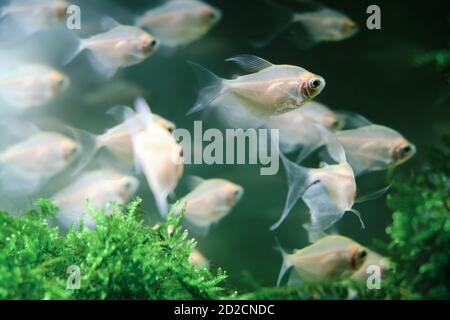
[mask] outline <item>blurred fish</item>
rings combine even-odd
[[[70,53],[65,62],[66,64],[73,60],[77,55],[85,49],[89,51],[92,64],[96,71],[108,77],[112,77],[116,72],[120,68],[131,66],[140,63],[151,56],[156,51],[159,46],[159,42],[151,35],[139,28],[132,26],[121,25],[111,21],[112,28],[108,31],[98,34],[86,39],[77,39],[78,44],[73,52]]]
[[[230,80],[224,79],[218,77],[199,65],[192,64],[202,87],[196,104],[189,112],[189,114],[202,110],[222,96],[229,95],[240,104],[242,108],[253,114],[260,116],[269,116],[284,113],[299,108],[319,94],[325,86],[325,81],[322,77],[309,72],[301,67],[286,65],[275,65],[261,58],[250,55],[240,55],[227,60],[237,64],[250,74],[238,77]]]
[[[132,142],[134,155],[135,167],[138,172],[142,171],[146,178],[150,188],[154,196],[159,210],[162,215],[166,216],[168,212],[167,196],[174,191],[183,172],[183,149],[177,142],[174,136],[165,128],[157,123],[144,99],[138,98],[136,104],[136,108],[141,119],[145,124],[145,129],[139,132],[139,121],[132,121],[133,114],[128,114],[129,125],[131,132]]]
[[[206,180],[196,177],[193,183],[194,189],[180,200],[181,203],[187,203],[183,217],[201,233],[206,234],[212,224],[216,223],[226,216],[241,198],[244,192],[242,187],[224,179],[210,179]]]
[[[29,35],[52,27],[65,21],[69,3],[62,0],[13,0],[2,8],[0,2],[0,28],[3,36],[14,33],[16,37],[20,34],[25,35]]]
[[[388,259],[373,251],[367,250],[368,254],[366,259],[365,259],[364,263],[359,270],[354,273],[351,277],[353,279],[367,281],[367,279],[372,273],[367,273],[369,266],[376,266],[380,268],[381,275],[381,279],[385,279],[389,272],[390,267],[390,263]]]
[[[199,268],[204,268],[209,269],[209,267],[210,265],[208,260],[203,256],[201,252],[196,249],[194,249],[191,253],[188,259],[188,262],[194,266],[195,266]]]
[[[396,167],[413,157],[416,151],[416,147],[410,142],[405,139],[401,134],[394,130],[384,126],[376,125],[373,124],[359,128],[350,130],[338,131],[336,137],[342,145],[345,151],[349,163],[353,168],[355,175],[360,175],[371,171],[386,170],[392,167]]]
[[[83,98],[83,103],[95,109],[109,107],[116,105],[128,105],[134,101],[136,97],[144,95],[144,89],[138,85],[124,79],[114,79],[110,81],[90,92],[86,93]]]
[[[68,88],[70,81],[68,77],[54,69],[44,65],[23,65],[0,74],[0,99],[5,104],[14,108],[18,111],[33,107],[43,106],[49,102]]]
[[[37,127],[27,127],[32,131],[28,132],[28,137],[22,139],[17,142],[6,147],[0,154],[0,181],[2,190],[9,193],[18,192],[28,194],[34,193],[46,182],[53,176],[63,171],[77,159],[81,157],[82,149],[78,142],[62,134],[55,132],[40,131]],[[20,125],[20,122],[12,122],[12,120],[8,120],[10,126],[15,124]],[[20,128],[24,131],[26,127],[21,125]]]
[[[263,46],[267,45],[279,36],[287,31],[291,31],[289,37],[294,44],[303,49],[307,49],[321,42],[333,42],[345,40],[355,35],[358,31],[358,27],[356,23],[343,13],[323,6],[319,6],[318,10],[304,13],[290,12],[287,16],[286,21],[280,26],[272,31],[265,40],[256,42],[255,46]]]
[[[206,34],[214,25],[218,23],[221,18],[221,12],[209,5],[200,1],[194,0],[171,0],[156,8],[148,11],[142,16],[137,18],[135,24],[139,27],[149,30],[154,36],[161,40],[161,44],[165,46],[174,47],[188,44],[197,40]]]
[[[119,159],[127,163],[133,163],[132,131],[138,134],[146,130],[147,126],[139,113],[133,113],[133,115],[129,114],[129,117],[119,124],[109,129],[101,135],[94,137],[97,148],[105,147],[108,150]],[[170,133],[175,129],[175,124],[156,114],[152,114],[152,118],[154,122],[154,125],[158,126],[166,130]]]
[[[304,225],[305,229],[309,232],[310,241],[315,241],[321,232],[329,228],[335,223],[341,219],[345,212],[350,211],[355,213],[361,219],[359,214],[356,210],[352,209],[356,199],[356,184],[354,174],[352,168],[347,162],[344,150],[333,134],[324,128],[317,125],[315,126],[321,131],[326,144],[327,150],[330,156],[337,164],[332,164],[322,163],[321,168],[306,168],[290,161],[280,152],[280,156],[285,167],[289,188],[287,199],[283,213],[278,222],[271,227],[272,230],[276,229],[286,218],[298,199],[301,197],[309,209],[310,213],[310,223]]]
[[[314,101],[307,103],[301,108],[276,116],[269,117],[265,123],[266,127],[280,130],[280,134],[281,150],[287,154],[301,148],[301,152],[298,158],[298,163],[306,156],[323,144],[320,132],[313,124],[318,124],[327,129],[333,132],[338,130],[344,125],[340,120],[339,115],[324,105]]]
[[[107,209],[108,204],[113,203],[126,204],[135,194],[139,186],[137,178],[112,170],[104,169],[84,173],[68,186],[62,190],[53,197],[54,203],[59,207],[59,212],[56,218],[60,226],[67,230],[72,225],[78,226],[83,219],[84,226],[91,229],[96,227],[95,219],[90,215],[86,206],[86,200],[90,201],[93,207],[100,211]]]
[[[286,253],[283,249],[280,248],[283,257],[283,261],[278,281],[279,286],[286,275],[292,268],[294,272],[290,275],[288,284],[292,285],[304,282],[325,281],[337,280],[350,277],[353,273],[359,270],[366,260],[368,252],[367,249],[351,239],[341,236],[331,235],[321,239],[310,245],[291,254]]]

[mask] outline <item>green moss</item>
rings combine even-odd
[[[412,174],[409,179],[395,183],[394,188],[395,192],[388,197],[388,205],[393,211],[393,224],[387,228],[387,232],[391,239],[389,246],[390,254],[396,266],[392,281],[400,288],[400,295],[412,298],[425,298],[430,299],[450,297],[450,164],[449,141],[446,148],[440,150],[430,149],[426,151],[427,159],[420,172]]]
[[[126,207],[116,206],[110,216],[91,210],[96,217],[98,225],[94,231],[81,228],[77,230],[73,228],[65,236],[61,236],[57,228],[50,228],[45,219],[57,215],[57,208],[45,200],[38,200],[33,208],[23,217],[14,217],[5,212],[0,212],[0,299],[219,299],[232,297],[230,291],[219,286],[227,277],[223,271],[218,270],[215,276],[207,270],[197,268],[188,263],[188,257],[195,245],[194,241],[188,238],[188,233],[179,226],[181,215],[175,218],[171,213],[166,222],[150,227],[143,224],[140,218],[138,199]],[[67,269],[71,264],[80,267],[81,288],[77,290],[66,290],[68,276]]]

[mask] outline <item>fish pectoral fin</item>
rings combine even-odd
[[[250,73],[254,73],[270,67],[274,65],[273,64],[264,59],[261,58],[256,56],[247,54],[242,54],[244,55],[239,55],[225,60],[228,62],[232,62],[236,64],[242,69]]]
[[[98,54],[94,51],[89,49],[88,53],[88,57],[90,61],[92,66],[95,70],[97,72],[104,76],[105,78],[109,79],[113,77],[117,71],[118,67],[116,63],[113,59],[111,59],[104,55]]]
[[[391,187],[391,185],[389,185],[386,187],[381,189],[365,195],[363,196],[359,196],[355,201],[355,203],[360,203],[368,201],[377,199],[383,196]]]

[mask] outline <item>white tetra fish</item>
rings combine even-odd
[[[78,45],[73,53],[71,53],[66,61],[67,64],[85,49],[89,51],[93,67],[100,73],[108,77],[113,76],[118,69],[138,64],[148,58],[155,53],[159,45],[158,40],[148,33],[141,29],[136,27],[117,24],[108,31],[98,34],[86,39],[78,39]]]
[[[53,176],[61,172],[72,164],[75,160],[80,158],[82,153],[82,147],[74,140],[58,132],[51,132],[41,131],[36,128],[28,137],[6,147],[0,154],[0,172],[1,190],[9,192],[17,192],[30,194],[35,192],[46,182]]]
[[[354,174],[352,168],[347,162],[344,150],[333,134],[322,127],[315,125],[321,131],[329,154],[336,164],[332,164],[322,163],[321,168],[306,168],[290,161],[281,152],[280,155],[285,168],[288,180],[289,189],[285,206],[283,213],[278,222],[271,227],[272,230],[276,229],[286,218],[300,196],[309,209],[310,213],[310,223],[303,225],[308,232],[310,241],[315,241],[320,234],[341,219],[345,212],[349,211],[355,213],[359,218],[364,228],[359,212],[352,208],[355,203],[369,200],[384,194],[387,188],[357,199],[356,194],[357,188]]]
[[[367,249],[368,253],[366,260],[359,270],[358,270],[350,277],[353,279],[367,281],[368,277],[373,274],[373,269],[369,269],[372,266],[379,268],[381,279],[385,279],[388,275],[390,268],[390,263],[388,259],[373,251]]]
[[[359,270],[366,260],[368,253],[367,249],[358,243],[344,236],[329,235],[306,247],[289,254],[280,248],[283,257],[283,261],[278,281],[278,285],[280,285],[286,274],[292,270],[288,283],[292,285],[304,282],[327,281],[343,279],[347,278]]]
[[[221,12],[209,5],[200,1],[194,0],[171,0],[156,8],[148,11],[142,16],[136,19],[137,26],[148,30],[161,41],[162,46],[174,47],[188,44],[197,40],[206,34],[221,18]]]
[[[3,33],[13,32],[17,35],[18,32],[25,35],[29,35],[52,27],[65,21],[67,10],[70,4],[68,2],[61,0],[14,0],[2,8],[0,2],[0,28],[3,29]]]
[[[156,201],[159,210],[162,215],[166,216],[168,212],[167,198],[175,189],[183,173],[183,149],[177,142],[175,138],[167,129],[156,122],[146,102],[142,99],[138,99],[136,103],[136,108],[141,118],[136,121],[132,121],[133,113],[128,116],[128,122],[131,132],[132,141],[135,165],[136,169],[143,172]],[[145,129],[138,132],[140,120],[145,123]]]
[[[311,151],[316,149],[322,145],[322,141],[320,132],[313,124],[318,124],[331,131],[336,131],[340,129],[342,125],[338,115],[327,107],[320,103],[312,101],[305,104],[303,107],[281,115],[269,117],[265,123],[266,127],[279,129],[280,133],[281,147],[283,151],[288,153],[301,148],[301,153],[299,156],[298,162],[307,156]]]
[[[147,124],[141,114],[135,112],[131,109],[126,107],[115,107],[107,113],[114,114],[120,113],[120,117],[123,117],[123,113],[126,112],[127,118],[115,126],[107,130],[102,135],[95,135],[85,132],[84,135],[89,143],[95,151],[93,153],[102,148],[106,149],[119,160],[126,164],[133,164],[134,156],[133,152],[132,135],[133,133],[138,134],[145,131],[147,127]],[[155,114],[150,114],[154,124],[166,130],[170,133],[175,129],[175,124],[164,118]],[[143,98],[140,97],[135,100],[135,105],[138,109],[140,104],[145,108],[149,107]]]
[[[188,261],[191,264],[196,267],[200,268],[204,268],[209,269],[210,264],[209,262],[198,249],[194,249],[189,256]]]
[[[320,76],[312,73],[300,67],[289,65],[275,65],[261,58],[250,55],[240,55],[227,60],[235,63],[249,73],[231,80],[223,79],[218,77],[199,65],[192,64],[202,87],[196,104],[189,112],[188,114],[199,111],[214,103],[218,98],[229,94],[235,100],[245,109],[251,113],[260,116],[269,116],[284,113],[301,107],[319,94],[325,86],[325,80]]]
[[[241,198],[244,191],[242,187],[224,179],[212,179],[204,180],[200,178],[193,178],[194,179],[195,188],[180,200],[181,204],[186,204],[184,215],[184,218],[194,227],[200,232],[204,234],[207,233],[211,225],[218,222],[228,214]]]
[[[90,215],[86,206],[86,201],[89,200],[94,208],[98,210],[105,210],[109,203],[113,203],[126,204],[135,194],[139,186],[139,181],[134,176],[130,176],[113,170],[102,169],[84,173],[71,184],[62,190],[53,197],[54,203],[59,207],[59,212],[56,218],[60,226],[67,230],[72,225],[78,226],[81,220],[87,228],[95,228],[96,224],[94,217]]]
[[[394,130],[384,126],[376,125],[373,124],[362,127],[356,129],[339,131],[335,135],[344,148],[349,163],[357,176],[369,172],[374,171],[385,170],[399,165],[413,157],[416,151],[416,147],[410,142],[405,139],[401,134]]]
[[[336,10],[331,9],[324,6],[318,5],[317,10],[303,13],[293,12],[288,13],[286,21],[279,27],[274,29],[265,40],[255,43],[258,46],[265,46],[282,34],[289,31],[289,35],[288,39],[300,48],[307,49],[321,42],[335,42],[344,40],[352,37],[357,33],[359,29],[356,23],[345,14]]]
[[[44,65],[23,65],[5,72],[0,75],[0,99],[6,106],[10,106],[16,110],[20,111],[29,108],[42,106],[48,103],[67,89],[70,83],[69,78],[57,70]]]

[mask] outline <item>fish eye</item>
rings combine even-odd
[[[357,253],[357,258],[361,260],[365,258],[367,256],[367,252],[366,250],[362,250]]]
[[[158,44],[158,41],[154,39],[154,41],[153,39],[150,43],[150,47],[153,48]]]
[[[402,156],[406,156],[412,151],[412,147],[410,145],[406,145],[402,147],[399,150],[400,155]]]
[[[214,20],[216,18],[216,14],[213,12],[209,12],[207,17],[211,20]]]
[[[315,78],[314,78],[309,81],[309,87],[313,89],[314,89],[318,88],[321,84],[321,81],[319,79]]]

